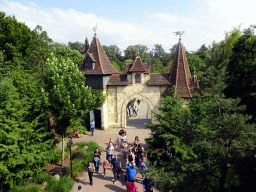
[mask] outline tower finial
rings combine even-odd
[[[181,41],[181,36],[185,34],[185,31],[180,32],[182,31],[180,31],[174,32],[175,35],[179,35],[180,36],[179,41]]]
[[[97,22],[96,25],[96,26],[91,29],[94,31],[94,35],[96,36],[96,30],[98,30],[97,26]]]
[[[137,57],[135,58],[139,58],[140,57],[139,54],[139,48],[137,51]]]

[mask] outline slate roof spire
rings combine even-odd
[[[82,54],[87,52],[89,48],[89,44],[87,36],[85,40],[85,45],[81,51],[80,50],[80,54],[81,52]]]
[[[84,71],[86,75],[104,75],[119,74],[118,70],[112,65],[107,56],[98,39],[96,36],[94,36],[87,52],[82,63],[79,68],[79,70]],[[91,60],[92,59],[95,64],[95,65],[94,69],[85,69],[85,67],[84,66],[88,59],[89,56]]]
[[[174,57],[174,58],[171,69],[169,73],[170,75],[169,77],[171,84],[176,86],[175,88],[176,96],[178,97],[187,98],[191,98],[193,95],[194,91],[191,86],[192,84],[192,80],[190,71],[189,66],[187,61],[184,47],[182,43],[181,42],[181,38],[180,38],[178,43]]]

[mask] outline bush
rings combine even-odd
[[[70,192],[72,190],[74,183],[73,179],[71,177],[67,176],[63,176],[58,182],[56,179],[51,180],[47,186],[46,189],[47,192]]]
[[[41,186],[39,185],[34,185],[32,186],[28,188],[27,188],[23,186],[16,186],[10,189],[9,192],[42,192],[43,190]]]
[[[75,121],[73,119],[71,122],[71,126],[67,128],[66,135],[66,136],[71,137],[79,138],[77,137],[79,136],[74,134],[77,132],[79,132],[81,134],[85,134],[87,132],[86,127],[82,125],[82,121],[83,120],[79,119]]]
[[[72,158],[75,159],[83,159],[84,157],[84,153],[78,151],[78,152],[75,153]]]
[[[66,167],[57,167],[53,169],[52,174],[52,175],[56,175],[57,174],[61,177],[62,177],[69,174],[68,168]]]

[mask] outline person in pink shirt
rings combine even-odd
[[[106,172],[108,161],[106,159],[103,163],[103,164],[104,177],[106,177]]]
[[[132,177],[131,182],[129,182],[126,184],[127,192],[138,192],[137,184],[134,183],[135,181],[134,177],[133,179]]]

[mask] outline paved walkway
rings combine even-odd
[[[102,163],[106,158],[106,152],[103,152],[101,156],[101,163],[99,173],[93,173],[93,186],[89,186],[89,177],[86,171],[81,175],[79,179],[75,179],[75,184],[71,192],[76,192],[80,184],[84,192],[114,192],[112,191],[121,192],[126,192],[126,188],[124,180],[125,172],[125,163],[123,157],[122,151],[116,151],[113,153],[117,155],[121,160],[122,166],[124,174],[114,185],[113,183],[114,179],[113,174],[109,167],[107,169],[107,173],[105,179],[104,177]],[[148,114],[150,119],[149,113],[146,113],[147,108],[147,104],[145,102],[141,102],[137,109],[139,109],[137,118],[134,116],[128,119],[127,125],[130,125],[126,129],[127,135],[127,139],[128,143],[133,142],[136,136],[138,136],[140,140],[141,145],[146,149],[148,147],[144,139],[150,137],[150,133],[151,133],[150,129],[145,129],[143,123],[151,121],[147,117]],[[80,138],[73,139],[73,142],[85,142],[94,141],[104,148],[106,148],[110,137],[114,142],[118,136],[119,137],[118,133],[120,129],[115,128],[111,128],[107,130],[102,130],[96,129],[93,137],[89,131],[87,134]],[[136,183],[138,187],[138,191],[141,192],[143,191],[142,178],[140,174],[138,174]],[[155,188],[154,192],[159,192]],[[67,142],[66,140],[64,144],[66,146]]]

